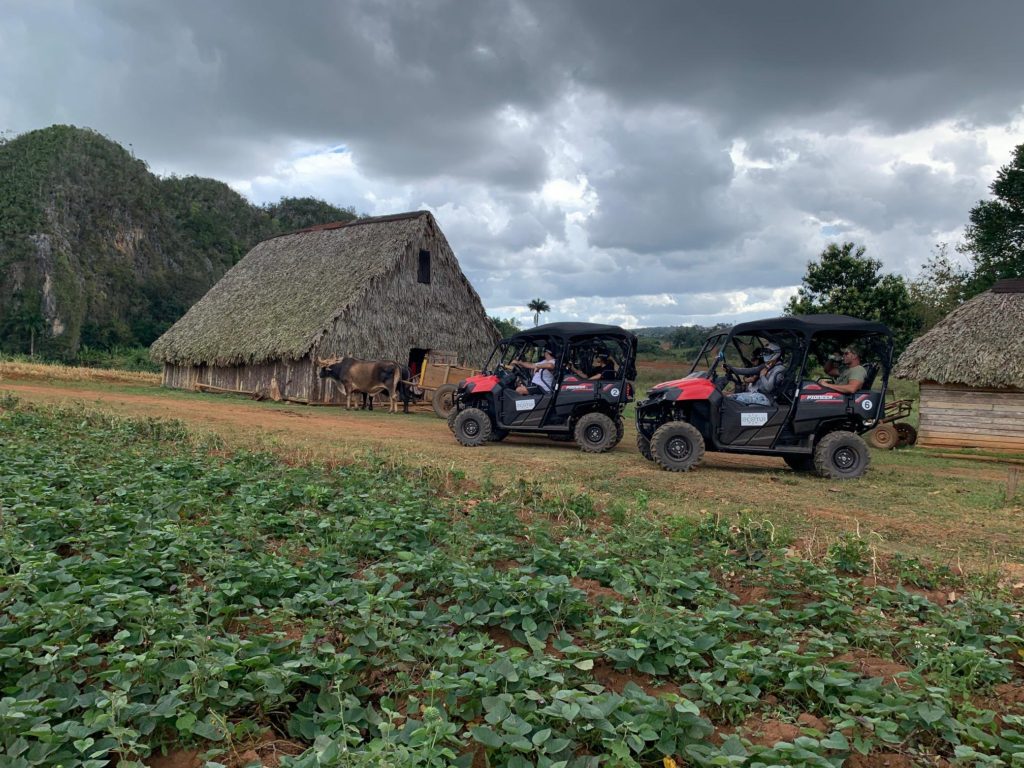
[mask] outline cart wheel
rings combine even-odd
[[[432,404],[434,412],[439,418],[446,419],[451,412],[454,404],[454,396],[458,387],[454,384],[444,384],[435,391],[432,400]]]
[[[911,424],[899,423],[894,426],[898,434],[898,438],[897,447],[899,448],[912,446],[916,444],[918,436],[917,430]]]
[[[896,447],[899,437],[896,427],[889,423],[881,423],[866,434],[867,441],[872,447],[883,450],[890,450]]]

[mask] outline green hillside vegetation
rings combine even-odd
[[[0,351],[74,360],[84,351],[148,345],[174,322],[256,243],[269,237],[315,224],[356,218],[355,213],[315,199],[284,198],[277,204],[256,207],[221,181],[193,176],[160,178],[125,148],[94,131],[70,126],[51,126],[0,144]]]

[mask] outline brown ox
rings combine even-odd
[[[334,379],[346,397],[346,408],[351,409],[353,394],[360,392],[372,397],[381,391],[387,391],[390,403],[389,412],[397,413],[399,389],[402,375],[402,366],[393,360],[365,360],[349,357],[343,357],[335,361],[319,360],[319,378]]]

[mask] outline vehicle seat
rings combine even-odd
[[[864,366],[866,374],[864,381],[861,388],[863,390],[871,390],[879,369],[879,363],[866,363]]]

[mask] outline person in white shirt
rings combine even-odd
[[[535,363],[519,360],[513,361],[513,365],[533,371],[530,387],[523,384],[518,385],[516,389],[517,394],[545,394],[551,392],[554,384],[554,373],[556,366],[555,352],[550,348],[544,348],[543,359]]]

